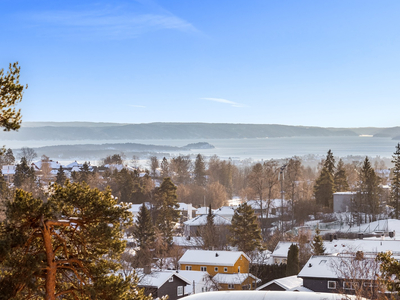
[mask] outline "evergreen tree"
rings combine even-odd
[[[70,299],[144,299],[143,291],[138,291],[135,283],[130,277],[125,278],[114,274],[120,267],[119,258],[125,247],[121,228],[131,223],[131,214],[124,205],[118,205],[111,195],[110,189],[103,193],[95,189],[90,189],[87,185],[67,182],[64,187],[53,184],[49,198],[45,201],[34,198],[30,193],[17,189],[13,201],[7,202],[6,211],[6,219],[0,228],[0,268],[7,271],[2,273],[0,277],[0,294],[3,299],[40,299],[53,300],[61,298]]]
[[[205,186],[206,182],[206,171],[204,159],[202,155],[200,154],[199,153],[196,157],[196,159],[194,165],[194,169],[193,173],[194,177],[194,181],[197,185],[201,186]]]
[[[323,168],[320,175],[317,179],[315,183],[314,190],[314,194],[316,201],[316,203],[325,207],[333,208],[333,193],[335,192],[334,185],[334,180],[331,174],[326,167],[323,167]]]
[[[236,209],[231,222],[231,235],[230,239],[232,246],[237,246],[239,250],[245,252],[249,252],[261,247],[261,231],[255,214],[253,209],[246,203],[244,203]]]
[[[15,161],[15,157],[14,157],[12,149],[8,148],[4,156],[4,164],[7,165],[14,165]]]
[[[337,169],[334,176],[335,192],[345,192],[349,190],[349,185],[347,179],[347,175],[344,167],[344,163],[342,159],[340,159],[337,166]]]
[[[0,203],[2,198],[3,200],[6,195],[7,195],[9,190],[8,189],[7,182],[6,182],[4,177],[0,169]]]
[[[33,168],[28,166],[27,162],[25,157],[22,157],[19,165],[18,163],[16,167],[13,183],[14,182],[15,187],[20,188],[31,190],[34,188],[35,184],[35,172]]]
[[[320,230],[318,226],[317,227],[314,233],[316,233],[313,239],[312,244],[313,255],[322,255],[325,253],[325,249],[323,244],[323,240],[320,234]]]
[[[335,191],[334,174],[335,164],[335,160],[331,151],[329,150],[326,158],[323,164],[323,167],[321,171],[320,175],[316,181],[314,187],[314,194],[317,204],[333,209],[333,195]]]
[[[133,237],[136,239],[137,245],[139,249],[136,254],[137,259],[139,267],[143,267],[148,266],[151,262],[152,257],[151,250],[154,246],[156,235],[154,227],[152,223],[151,216],[149,211],[146,207],[145,203],[143,203],[140,209],[137,219],[136,223],[134,225],[132,233]]]
[[[365,217],[368,213],[371,217],[374,221],[379,212],[380,206],[379,208],[380,190],[379,186],[380,182],[380,178],[376,174],[374,170],[371,166],[369,159],[366,157],[363,164],[359,174],[358,191],[356,197],[359,202],[359,206],[363,208],[361,211],[365,213]],[[365,223],[367,221],[365,218]]]
[[[335,160],[332,151],[329,149],[327,153],[327,156],[325,160],[323,165],[333,177],[334,174],[335,166]]]
[[[214,215],[212,212],[211,205],[210,203],[207,218],[207,222],[203,229],[202,228],[202,232],[201,236],[203,240],[203,245],[204,249],[211,249],[217,245],[217,232],[216,227],[214,223]]]
[[[398,143],[396,147],[396,150],[393,155],[392,162],[394,165],[391,181],[391,204],[392,204],[394,208],[395,218],[399,220],[400,208],[400,143]]]
[[[63,168],[60,164],[60,167],[58,171],[56,176],[56,180],[55,182],[60,185],[62,186],[65,182],[67,180],[67,176],[66,176]]]
[[[299,247],[295,244],[291,244],[288,251],[288,255],[286,271],[286,276],[290,276],[297,275],[299,272]]]
[[[23,90],[29,86],[24,86],[19,83],[20,72],[20,68],[17,62],[13,64],[9,63],[9,69],[7,73],[8,74],[4,74],[4,69],[0,69],[0,127],[4,127],[4,131],[16,130],[20,128],[21,120],[21,115],[20,110],[15,110],[15,105],[22,101],[23,94]]]
[[[163,178],[171,176],[170,175],[169,164],[167,159],[164,156],[161,163],[161,173],[163,174],[161,174]]]
[[[155,194],[156,203],[155,212],[157,216],[156,219],[156,224],[158,228],[162,235],[164,242],[168,244],[168,245],[172,245],[172,239],[173,229],[175,224],[178,220],[180,215],[177,209],[179,208],[178,204],[176,191],[177,189],[176,187],[169,177],[163,179],[161,186],[156,189]]]

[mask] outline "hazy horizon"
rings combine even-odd
[[[19,106],[22,110],[23,122],[40,121],[119,122],[124,123],[187,122],[258,124],[281,124],[297,126],[338,127],[393,127],[399,125],[400,91],[400,38],[398,34],[400,2],[395,0],[381,2],[360,0],[335,2],[306,0],[272,1],[255,0],[251,2],[236,0],[171,1],[163,0],[99,0],[56,2],[48,0],[16,0],[12,1],[0,1],[0,21],[3,45],[0,49],[0,68],[8,69],[8,64],[17,61],[21,67],[21,83],[29,85]]]

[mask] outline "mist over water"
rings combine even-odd
[[[184,146],[190,143],[203,142],[207,142],[216,147],[213,149],[197,149],[189,151],[170,152],[171,156],[182,154],[184,155],[201,153],[206,156],[218,155],[220,158],[225,159],[229,158],[241,160],[250,158],[254,160],[280,159],[295,156],[315,155],[316,156],[325,156],[327,152],[330,148],[336,157],[359,156],[390,158],[395,150],[395,147],[399,141],[395,141],[390,138],[356,137],[285,137],[281,138],[249,139],[183,139],[143,140],[74,140],[62,141],[58,140],[54,141],[12,141],[14,140],[3,141],[7,148],[17,149],[23,147],[29,147],[33,148],[45,146],[58,145],[88,144],[125,143],[135,143],[157,145],[180,146]]]

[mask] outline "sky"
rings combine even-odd
[[[24,121],[75,121],[127,123],[180,122],[278,124],[331,127],[387,127],[400,126],[400,0],[349,0],[325,1],[321,0],[140,0],[136,1],[76,0],[0,0],[0,68],[7,69],[9,63],[18,61],[21,68],[21,82],[29,86],[20,105]]]

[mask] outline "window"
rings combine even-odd
[[[255,282],[253,280],[252,285],[252,289],[255,289]]]
[[[173,276],[171,276],[168,280],[168,282],[173,282]]]
[[[178,286],[177,289],[177,296],[182,296],[183,294],[183,286]]]
[[[185,269],[188,270],[192,270],[192,266],[186,266]]]
[[[343,282],[343,288],[346,290],[353,290],[357,287],[358,283],[354,282]]]
[[[336,281],[328,281],[328,289],[336,289]]]
[[[240,265],[238,268],[238,273],[240,273]]]
[[[215,267],[214,270],[216,272],[218,272],[218,267]]]
[[[228,284],[228,289],[234,289],[234,284]]]
[[[203,266],[201,266],[200,271],[206,272],[207,271],[207,267]]]
[[[226,267],[224,267],[224,272],[228,272],[228,268]]]

